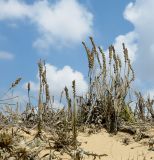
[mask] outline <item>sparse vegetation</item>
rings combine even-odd
[[[90,38],[92,49],[88,49],[86,43],[82,42],[86,52],[89,65],[89,70],[88,74],[89,80],[89,87],[87,94],[83,96],[76,94],[76,81],[72,81],[72,87],[73,93],[70,92],[66,86],[61,94],[65,93],[67,105],[63,108],[54,110],[52,104],[53,99],[49,91],[49,85],[47,79],[46,66],[44,61],[40,60],[38,64],[39,78],[40,81],[38,97],[37,113],[34,112],[34,107],[32,103],[30,95],[31,85],[29,82],[27,86],[28,100],[24,113],[20,113],[18,110],[18,103],[16,104],[16,110],[13,110],[7,102],[8,99],[1,99],[0,102],[3,107],[3,110],[0,114],[0,159],[9,159],[11,158],[23,160],[31,159],[56,159],[61,160],[64,155],[69,157],[69,159],[80,160],[84,159],[85,157],[89,157],[101,159],[109,155],[105,153],[99,154],[87,151],[81,147],[81,143],[78,139],[78,134],[82,132],[86,132],[90,134],[99,133],[104,127],[109,134],[117,134],[119,131],[128,133],[134,136],[134,140],[138,142],[145,138],[149,139],[147,146],[149,146],[149,150],[154,150],[153,146],[154,144],[153,137],[145,132],[153,127],[154,115],[154,111],[153,106],[154,100],[148,96],[147,99],[139,92],[133,92],[131,89],[131,85],[135,79],[135,74],[129,57],[128,51],[124,44],[122,44],[123,48],[123,57],[119,55],[112,44],[109,48],[109,54],[105,53],[101,47],[97,47],[92,37]],[[17,86],[20,82],[22,78],[18,78],[4,95],[6,95],[9,91]],[[133,101],[137,104],[134,109],[131,105],[132,100],[129,98],[129,94],[135,95],[137,99]],[[122,142],[126,145],[129,145],[132,141],[128,138],[124,138]],[[41,152],[46,149],[48,152],[42,155]],[[13,99],[17,97],[12,97],[9,99]]]

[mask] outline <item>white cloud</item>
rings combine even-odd
[[[4,51],[0,51],[0,60],[12,60],[14,57],[15,56],[11,53]]]
[[[123,50],[122,43],[126,43],[125,44],[129,52],[129,57],[131,60],[131,62],[134,62],[135,60],[138,48],[137,43],[137,34],[134,32],[130,32],[124,35],[120,35],[117,37],[116,38],[114,44],[114,46],[117,52],[120,56],[122,58],[124,58],[123,54]]]
[[[30,9],[28,5],[26,5],[23,1],[13,0],[1,0],[0,3],[0,20],[9,20],[7,19],[11,20],[18,19],[23,19],[23,17],[30,16],[30,14],[29,9]]]
[[[47,0],[41,1],[42,0],[37,1],[32,4],[27,4],[26,1],[22,0],[1,0],[0,3],[0,20],[25,20],[29,21],[36,26],[40,36],[34,43],[33,46],[38,48],[41,49],[45,49],[55,44],[61,46],[66,45],[70,46],[70,44],[76,43],[81,41],[82,40],[88,35],[92,33],[93,17],[93,15],[82,5],[76,0],[59,0],[55,3],[52,3]]]
[[[154,17],[153,18],[154,11],[153,9],[154,5],[154,1],[152,0],[146,0],[148,1],[140,0],[136,0],[136,2],[135,3],[131,3],[127,6],[125,11],[124,13],[124,17],[134,25],[134,31],[138,36],[138,50],[136,55],[135,68],[138,78],[142,80],[143,81],[154,81],[154,74],[151,73],[153,73],[154,63],[154,48],[153,50],[154,42]]]
[[[143,90],[152,88],[154,84],[154,73],[153,75],[154,67],[154,28],[154,9],[153,11],[154,5],[154,1],[152,0],[137,0],[133,3],[129,3],[126,8],[124,12],[124,18],[134,25],[134,30],[130,31],[130,32],[123,35],[118,36],[115,40],[115,48],[118,48],[119,51],[122,42],[126,43],[126,45],[129,51],[129,54],[133,62],[134,67],[136,75],[136,77],[144,89]]]
[[[56,67],[49,64],[46,64],[47,74],[47,78],[50,89],[52,95],[57,96],[59,97],[61,93],[65,86],[67,86],[70,92],[72,92],[72,81],[75,80],[76,80],[76,91],[78,95],[82,95],[85,94],[88,89],[88,86],[86,80],[84,78],[83,74],[77,71],[75,71],[69,66],[65,66],[61,69],[59,69]],[[31,90],[35,92],[38,91],[39,87],[39,81],[35,82],[32,82],[31,80]],[[37,74],[37,78],[38,80],[38,76]]]

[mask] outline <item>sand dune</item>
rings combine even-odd
[[[133,160],[131,159],[138,160],[142,160],[145,158],[147,159],[145,160],[150,160],[150,159],[154,160],[154,151],[149,151],[148,148],[147,140],[144,139],[144,140],[139,143],[134,142],[131,136],[127,134],[121,133],[116,134],[118,135],[111,136],[104,130],[103,130],[99,133],[88,136],[85,134],[80,134],[78,138],[82,143],[82,147],[86,150],[100,154],[106,153],[105,154],[109,155],[100,159],[105,160]],[[130,139],[130,144],[128,145],[127,146],[122,143],[123,138],[126,138],[124,137],[129,137]],[[90,160],[89,156],[86,160]]]

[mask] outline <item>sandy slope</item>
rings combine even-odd
[[[112,136],[110,135],[103,129],[101,132],[94,134],[89,135],[85,133],[79,133],[78,137],[78,141],[82,143],[81,144],[80,148],[81,148],[86,151],[93,153],[102,154],[106,154],[109,156],[102,157],[101,160],[154,160],[154,151],[149,151],[148,148],[148,139],[144,139],[138,143],[136,142],[134,142],[133,137],[128,134],[124,133],[119,133],[116,135]],[[130,144],[128,145],[124,145],[123,143],[123,139],[126,138],[126,137],[130,139]],[[62,159],[67,160],[71,160],[70,156],[64,155],[63,154]],[[85,157],[84,160],[94,160],[90,157]],[[48,153],[48,151],[47,150],[42,152],[42,155],[46,153]],[[154,131],[150,134],[154,135]],[[96,160],[99,159],[98,157]]]
[[[103,160],[154,160],[154,151],[149,151],[148,144],[149,139],[144,139],[138,142],[134,142],[133,136],[131,136],[128,134],[119,132],[118,134],[113,136],[113,135],[108,134],[105,129],[102,129],[99,133],[88,135],[88,133],[79,133],[78,136],[78,141],[82,143],[81,144],[80,148],[81,148],[85,151],[98,154],[105,154],[109,155],[101,158]],[[25,132],[21,131],[18,132],[18,134],[24,137],[21,146],[24,147],[25,142],[28,142],[33,140],[36,134],[36,130],[32,130],[31,129],[30,134],[26,134]],[[67,154],[61,155],[57,152],[54,152],[58,155],[64,160],[73,160]],[[50,150],[48,149],[44,149],[40,152],[39,156],[42,157],[46,154],[50,152]],[[128,138],[131,140],[130,141],[129,145],[125,145],[123,144],[123,140],[124,138]],[[152,130],[151,128],[151,130],[147,132],[152,136],[154,136],[154,129]],[[85,157],[84,160],[91,160],[93,159],[89,157]],[[52,136],[48,133],[44,132],[45,136],[46,135]],[[41,160],[46,160],[50,158],[45,157],[47,158],[45,158]],[[41,144],[40,141],[36,142]],[[32,146],[32,148],[30,150],[34,148]]]
[[[154,151],[148,151],[148,147],[147,140],[144,140],[139,143],[137,143],[132,140],[128,146],[127,144],[127,146],[122,143],[122,139],[125,137],[129,137],[131,139],[133,138],[128,135],[123,133],[119,133],[115,136],[112,136],[105,132],[107,131],[103,130],[99,133],[88,136],[85,135],[87,134],[80,134],[78,138],[79,140],[79,141],[83,142],[81,147],[88,151],[94,152],[99,154],[103,154],[104,153],[108,155],[107,157],[100,158],[103,160],[133,160],[131,159],[138,160],[143,160],[145,156],[146,160],[154,160]],[[88,160],[90,160],[90,158],[85,158]],[[141,143],[143,144],[140,144]]]

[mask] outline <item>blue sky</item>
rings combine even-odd
[[[58,88],[58,83],[63,83],[67,85],[75,76],[79,81],[79,87],[86,91],[87,69],[88,71],[86,55],[81,42],[84,41],[88,42],[88,37],[92,35],[94,38],[97,44],[103,46],[105,51],[110,44],[114,44],[118,51],[120,49],[121,43],[125,42],[131,54],[134,67],[136,71],[136,81],[135,86],[143,91],[147,90],[153,94],[153,84],[154,77],[151,72],[152,71],[154,56],[154,45],[152,38],[154,34],[153,28],[154,24],[151,22],[151,27],[146,25],[153,20],[151,7],[154,7],[153,0],[146,0],[146,4],[144,0],[96,0],[98,1],[90,0],[32,0],[0,0],[0,71],[1,75],[0,82],[0,92],[5,91],[16,77],[20,76],[23,78],[21,86],[16,90],[22,92],[24,84],[29,81],[32,82],[34,91],[36,90],[37,84],[37,63],[40,58],[45,59],[51,72],[49,75],[60,79],[58,81],[52,78],[50,80],[52,88],[57,85],[58,90],[53,89],[57,94],[62,87]],[[67,76],[66,74],[72,74],[72,77]]]

